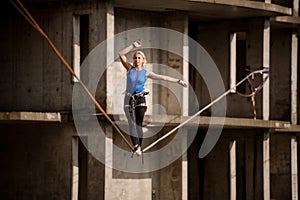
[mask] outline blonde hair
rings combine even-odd
[[[147,62],[146,57],[144,53],[141,51],[140,50],[136,51],[133,55],[133,58],[138,54],[142,56],[143,60],[143,64],[142,62],[143,66],[147,63],[145,62]]]

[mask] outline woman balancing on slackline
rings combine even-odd
[[[124,102],[124,109],[129,125],[130,137],[134,147],[134,151],[137,155],[141,155],[142,151],[141,148],[143,137],[143,133],[142,126],[143,120],[147,107],[145,97],[148,94],[144,90],[145,83],[148,77],[155,80],[162,80],[177,83],[183,87],[187,87],[187,83],[182,80],[178,79],[168,76],[156,74],[150,71],[145,70],[144,67],[146,63],[146,59],[145,55],[142,51],[138,51],[134,52],[133,57],[133,64],[129,63],[126,56],[130,51],[134,49],[142,46],[141,40],[138,40],[120,52],[119,55],[122,64],[125,68],[127,72],[127,78],[125,95]]]

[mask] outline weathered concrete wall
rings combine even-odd
[[[229,90],[229,34],[232,32],[236,32],[241,31],[246,32],[246,43],[247,47],[246,52],[246,64],[250,66],[252,71],[257,69],[261,66],[262,48],[262,31],[263,25],[260,20],[248,20],[244,21],[224,22],[203,24],[198,25],[198,33],[197,39],[202,46],[206,49],[218,67],[224,81],[225,88]],[[291,36],[289,31],[272,29],[271,36],[271,79],[271,94],[270,98],[271,104],[271,119],[286,120],[290,120],[290,83],[290,40]],[[253,116],[253,110],[250,98],[242,97],[236,94],[231,94],[227,96],[227,116],[242,117],[247,117],[249,118]],[[199,94],[199,101],[201,106],[207,105],[210,101],[207,90],[202,78],[196,74],[195,83],[193,83],[195,86],[196,94]],[[262,106],[261,99],[261,91],[255,96],[256,104],[257,117],[260,119]],[[257,86],[261,83],[262,79],[259,74],[255,76],[258,77],[254,80],[253,84]],[[249,89],[245,91],[249,94]],[[248,87],[247,85],[243,87]]]
[[[106,135],[110,138],[114,145],[128,152],[121,155],[116,153],[116,152],[113,148],[111,152],[105,152],[108,159],[112,159],[112,165],[114,168],[108,165],[105,169],[105,199],[111,200],[120,199],[118,198],[127,199],[143,199],[148,200],[152,199],[152,193],[154,190],[159,191],[159,176],[159,172],[137,173],[129,173],[122,171],[117,170],[119,166],[126,166],[125,162],[137,162],[136,165],[141,166],[147,168],[148,163],[142,163],[142,157],[135,157],[131,158],[131,153],[128,148],[126,144],[122,139],[116,132],[116,131],[111,128],[106,130]],[[155,195],[159,200],[159,192]],[[126,136],[129,141],[130,140],[129,136]],[[158,161],[153,160],[154,163]],[[145,144],[145,140],[143,143]]]
[[[263,151],[262,147],[263,137],[263,131],[247,130],[224,130],[218,142],[212,151],[205,158],[201,159],[197,158],[198,153],[205,135],[205,130],[200,131],[189,150],[189,198],[194,199],[229,199],[229,179],[228,175],[230,171],[229,166],[229,142],[235,140],[237,143],[236,150],[237,154],[236,161],[237,165],[236,167],[237,173],[236,177],[237,185],[237,199],[263,199],[263,166],[262,161]],[[283,133],[271,133],[270,160],[270,177],[271,199],[291,199],[291,148],[290,146],[292,134]]]
[[[105,191],[106,199],[112,199],[112,200],[120,198],[127,199],[134,199],[138,198],[145,199],[162,199],[166,200],[181,199],[182,193],[182,166],[181,168],[182,159],[180,158],[169,165],[155,171],[142,173],[128,173],[119,171],[115,169],[111,169],[110,167],[106,167]],[[181,141],[177,141],[177,146],[172,137],[160,143],[151,150],[155,151],[172,141],[175,146],[167,151],[164,151],[164,155],[161,156],[161,159],[155,159],[151,160],[151,164],[145,161],[142,165],[142,158],[135,159],[130,157],[130,152],[120,155],[113,152],[113,166],[124,166],[123,161],[130,162],[137,162],[136,165],[146,169],[151,166],[156,162],[160,162],[164,163],[164,159],[166,155],[173,155],[175,151],[179,152],[181,151],[180,147]],[[146,138],[143,141],[143,146],[147,146],[170,130],[173,127],[164,127],[160,133],[152,137]],[[128,147],[118,134],[114,130],[113,139],[113,144],[127,151]],[[105,152],[109,154],[109,152]]]
[[[262,132],[251,130],[224,130],[219,140],[213,149],[205,158],[201,159],[198,158],[198,153],[205,135],[206,130],[199,130],[197,137],[194,141],[188,152],[189,164],[189,198],[194,199],[229,199],[230,193],[230,179],[229,175],[230,171],[229,164],[229,147],[230,141],[236,140],[237,144],[237,153],[236,162],[237,173],[236,177],[237,185],[237,199],[262,199],[263,195],[262,186]]]
[[[72,175],[72,145],[73,124],[6,124],[2,123],[0,127],[1,131],[0,140],[0,159],[2,175],[0,181],[0,199],[69,199],[71,195]],[[71,111],[72,84],[70,75],[44,40],[19,14],[14,12],[1,18],[0,23],[4,30],[0,34],[1,41],[0,74],[0,110],[61,111]],[[225,130],[212,152],[205,159],[198,160],[198,153],[205,130],[200,130],[197,139],[189,150],[189,199],[229,199],[229,160],[228,151],[229,141],[237,140],[237,199],[263,199],[262,150],[262,130]],[[68,61],[72,63],[72,14],[88,14],[90,18],[89,23],[89,50],[93,49],[97,44],[105,39],[106,15],[104,2],[94,1],[64,5],[60,3],[49,3],[46,8],[41,4],[30,7],[34,15]],[[255,69],[262,64],[262,19],[226,22],[196,23],[196,27],[191,27],[195,34],[197,40],[208,51],[219,68],[224,81],[225,88],[229,87],[229,34],[233,31],[247,31],[247,64]],[[112,187],[106,192],[116,192],[113,197],[137,197],[145,190],[147,198],[155,196],[155,199],[173,199],[180,198],[182,191],[181,158],[160,171],[136,176],[112,170]],[[271,119],[290,120],[290,74],[289,70],[290,60],[290,31],[271,29]],[[275,199],[289,199],[291,195],[290,188],[290,135],[274,134],[271,138],[271,196]],[[174,18],[172,13],[161,13],[116,9],[116,33],[133,28],[148,26],[162,26],[181,31],[184,25],[184,14],[179,14]],[[84,176],[80,197],[90,199],[104,199],[104,178],[104,166],[91,155],[83,151],[84,159]],[[228,116],[252,118],[252,108],[250,100],[233,94],[228,97]],[[199,74],[195,74],[192,83],[202,107],[210,102],[206,87]],[[158,61],[170,65],[172,60],[178,60],[172,55],[157,51],[145,50],[150,62]],[[168,90],[161,98],[154,98],[154,102],[161,102],[168,108],[169,114],[178,114]],[[102,105],[106,104],[106,77],[102,77],[96,95]],[[261,115],[261,93],[256,96],[258,119]],[[114,142],[125,147],[119,136],[114,136]],[[142,186],[133,194],[129,194],[132,187]],[[145,140],[144,144],[148,144],[161,135]],[[127,38],[120,47],[130,43],[132,38]],[[158,94],[161,90],[155,87],[153,94]],[[162,16],[167,22],[161,23]],[[89,77],[82,77],[87,82]],[[168,132],[165,128],[162,133]]]
[[[114,196],[122,196],[125,198],[131,198],[142,194],[144,199],[151,198],[151,194],[156,199],[180,199],[182,194],[181,175],[181,159],[179,159],[171,165],[162,169],[157,172],[141,174],[142,175],[132,175],[124,173],[119,173],[114,170],[114,174],[111,181],[115,187],[105,191],[114,194],[114,195],[108,198],[114,199]],[[152,27],[150,26],[168,28],[182,32],[184,31],[185,15],[183,14],[173,15],[165,13],[156,13],[119,9],[115,9],[115,34],[135,28],[146,27]],[[153,92],[150,95],[151,101],[147,102],[150,110],[153,104],[158,104],[164,107],[168,114],[180,114],[181,110],[175,96],[168,88],[154,85],[152,89]],[[144,51],[147,57],[147,64],[155,63],[162,64],[172,68],[181,74],[182,74],[182,65],[183,61],[181,57],[174,55],[169,52],[149,49],[145,49]],[[139,36],[126,35],[128,36],[124,38],[123,43],[115,43],[115,48],[120,50],[131,44],[134,40],[139,39]],[[115,77],[109,80],[120,80],[124,76],[115,71],[110,71],[116,75],[108,75],[108,78]],[[153,67],[152,71],[161,74],[171,75],[160,69]],[[158,136],[156,136],[149,139],[145,139],[143,143],[145,147]],[[134,186],[138,184],[139,188],[132,191],[128,191],[128,184]],[[114,143],[122,146],[120,139],[117,135],[114,138]],[[183,41],[177,41],[176,45],[181,49],[183,45]],[[123,103],[123,98],[117,98],[121,106]],[[166,133],[168,130],[162,130],[161,134]],[[131,61],[131,54],[129,54],[127,58]],[[136,178],[140,179],[139,183],[136,182]],[[125,89],[124,85],[118,84]],[[162,23],[161,18],[165,19]],[[166,83],[170,85],[175,83]],[[158,38],[153,38],[151,39],[155,40]],[[156,163],[160,161],[152,161]]]
[[[124,96],[124,92],[126,89],[126,70],[122,65],[118,57],[118,53],[125,48],[131,44],[135,41],[139,39],[145,34],[149,34],[145,32],[140,35],[133,35],[125,34],[124,39],[121,38],[115,41],[114,42],[114,54],[115,52],[114,58],[116,58],[115,62],[109,65],[107,69],[107,95],[107,112],[113,114],[124,114],[123,107]],[[136,28],[156,26],[156,22],[159,15],[155,13],[120,9],[116,8],[114,11],[114,22],[110,26],[114,26],[114,34],[122,34],[126,31],[129,31]],[[152,114],[152,102],[154,97],[154,93],[152,84],[148,80],[145,86],[145,90],[150,92],[150,95],[146,97],[147,104],[148,108],[146,113],[147,115]],[[152,71],[152,59],[156,56],[154,52],[148,49],[142,49],[146,56],[147,62],[145,69]],[[127,57],[129,62],[132,62],[132,55],[134,51],[131,51]],[[142,41],[143,43],[148,41]],[[119,38],[120,36],[116,37]]]
[[[100,200],[104,199],[104,183],[105,185],[104,165],[96,159],[90,154],[88,154],[87,171],[87,180],[86,187],[87,191],[86,192],[86,196],[83,196],[83,199],[96,200]]]
[[[14,200],[19,199],[69,199],[72,195],[72,185],[76,178],[72,177],[72,165],[79,167],[79,189],[78,195],[80,199],[104,199],[104,169],[103,164],[93,157],[80,142],[78,147],[72,146],[72,140],[76,133],[75,126],[71,123],[23,123],[13,124],[9,123],[5,124],[3,122],[0,126],[1,130],[1,138],[0,143],[1,149],[0,153],[1,157],[1,165],[0,169],[4,172],[0,181],[0,199],[10,199]],[[73,148],[79,148],[78,155],[72,155]],[[73,162],[78,159],[78,164]]]
[[[1,17],[0,24],[4,31],[0,32],[1,44],[1,68],[0,110],[6,110],[55,111],[71,110],[72,86],[72,78],[70,74],[50,47],[46,41],[15,9],[13,12]],[[94,48],[97,44],[105,39],[105,9],[105,3],[96,1],[72,4],[68,3],[67,5],[61,2],[53,4],[31,4],[27,7],[41,27],[53,42],[65,58],[68,63],[72,65],[72,51],[73,46],[72,42],[73,34],[73,14],[89,14],[89,49]],[[96,94],[100,102],[105,102],[105,85],[103,83]]]
[[[291,149],[290,145],[291,141],[291,135],[287,133],[282,133],[278,134],[271,134],[271,146],[270,150],[271,158],[270,171],[271,193],[271,197],[274,199],[291,199],[292,196],[291,191]]]
[[[45,124],[41,123],[35,124],[25,124],[21,123],[17,124],[11,124],[1,124],[1,133],[0,138],[1,156],[0,163],[2,173],[0,181],[0,198],[13,200],[20,199],[70,199],[71,189],[71,169],[72,155],[71,138],[74,130],[72,124]]]
[[[203,46],[216,64],[221,74],[225,88],[225,90],[229,89],[229,72],[230,40],[230,33],[235,32],[246,32],[246,42],[247,46],[246,53],[246,64],[250,66],[253,71],[261,66],[262,32],[262,24],[260,20],[247,20],[243,21],[231,21],[233,22],[226,21],[211,23],[198,23],[198,27],[191,31],[199,32],[195,37],[199,44]],[[245,117],[250,118],[254,115],[250,98],[242,97],[236,94],[229,94],[227,97],[227,116],[232,117]],[[195,81],[196,94],[199,96],[198,99],[201,107],[207,105],[211,101],[207,90],[207,86],[199,74],[196,74]],[[257,116],[261,117],[261,95],[260,93],[256,95],[256,104]],[[246,84],[246,92],[250,93]],[[259,83],[259,78],[254,84]],[[246,70],[246,66],[240,66],[242,67]]]
[[[0,110],[9,111],[13,110],[46,111],[70,111],[72,99],[72,77],[45,40],[15,9],[11,8],[11,12],[3,13],[0,23],[2,28],[6,30],[0,33],[1,41],[1,70]],[[1,179],[0,199],[70,199],[72,192],[72,137],[75,132],[72,124],[47,124],[43,123],[29,124],[25,122],[17,124],[1,124],[1,169],[4,173]],[[105,28],[106,6],[104,2],[94,1],[86,1],[82,4],[77,2],[73,4],[62,2],[39,4],[32,3],[27,7],[45,32],[57,47],[69,64],[72,65],[73,37],[73,15],[89,14],[89,37],[88,46],[90,50],[106,37]],[[104,169],[99,162],[82,149],[84,157],[81,168],[86,170],[80,172],[81,182],[79,196],[83,199],[103,199]],[[99,101],[103,106],[105,101],[105,79],[96,94]],[[87,77],[83,77],[84,81],[88,81]]]
[[[272,0],[272,3],[275,4],[276,4],[289,7],[293,7],[293,0],[283,0],[285,1],[279,0]]]
[[[271,87],[270,85],[271,90],[270,95],[270,119],[278,120],[291,121],[291,91],[290,87],[291,79],[291,39],[292,31],[285,29],[272,29],[271,34],[271,66],[270,81]]]
[[[183,57],[182,59],[184,42],[182,37],[182,40],[174,41],[170,41],[172,48],[178,49],[179,52],[181,52],[181,55],[176,55],[176,54],[169,52],[161,51],[161,63],[169,67],[180,74],[183,74]],[[160,87],[160,95],[159,104],[165,107],[168,114],[182,114],[181,102],[176,101],[177,99],[173,91],[170,91],[168,84],[175,84],[173,83],[167,83],[168,88],[166,87]],[[161,15],[164,19],[160,25],[165,28],[177,31],[181,33],[185,33],[186,23],[187,16],[184,13],[176,12],[173,14],[168,14]],[[182,79],[183,78],[179,77],[167,73],[169,72],[167,70],[166,74],[174,77]],[[178,91],[178,94],[181,98],[182,94],[182,91]],[[164,72],[161,69],[160,73]],[[182,88],[178,86],[179,90]]]
[[[183,33],[185,26],[185,15],[181,13],[176,13],[176,15],[167,13],[143,12],[130,10],[120,9],[115,9],[115,34],[136,28],[147,27],[162,27],[167,28],[178,31]],[[153,49],[142,49],[147,57],[148,69],[155,72],[159,74],[163,74],[171,76],[166,70],[160,68],[157,64],[164,65],[174,70],[180,74],[182,74],[183,68],[183,59],[179,56],[165,51]],[[166,87],[155,85],[150,85],[151,81],[150,79],[146,85],[150,90],[153,94],[148,99],[152,98],[149,102],[149,109],[152,109],[152,104],[158,104],[164,107],[168,114],[180,114],[181,111],[178,100],[177,102],[173,91],[168,88],[168,84],[175,84],[173,83],[165,83]],[[129,45],[134,41],[138,39],[142,35],[126,35],[126,38],[124,38],[123,42],[119,42],[115,44],[115,48],[121,50]],[[181,47],[183,52],[183,40],[181,41],[171,41],[173,46],[175,45],[180,49]],[[128,58],[131,63],[132,60],[132,53],[128,54]],[[121,80],[125,77],[116,74]],[[150,35],[151,40],[156,40],[160,38],[153,38],[152,39]],[[182,96],[182,94],[180,91],[178,96]],[[152,67],[153,62],[156,65]],[[161,18],[165,18],[162,22]],[[143,34],[148,34],[146,33],[140,33]],[[120,101],[123,99],[121,97]]]

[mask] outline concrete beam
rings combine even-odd
[[[290,124],[289,127],[282,129],[274,129],[275,132],[286,132],[299,134],[300,132],[300,125],[296,125]]]
[[[207,17],[213,17],[214,13],[219,15],[224,17],[229,16],[250,17],[250,15],[255,16],[263,16],[286,15],[292,15],[294,9],[283,6],[276,4],[254,1],[228,0],[190,0],[186,1],[178,0],[173,0],[171,5],[168,0],[137,1],[131,0],[115,0],[115,7],[126,8],[144,10],[163,11],[170,10],[187,11],[198,12],[200,13],[205,11]],[[234,7],[233,12],[227,12],[232,10],[230,7]]]
[[[289,121],[269,120],[265,120],[257,119],[255,120],[251,118],[234,118],[226,117],[224,123],[217,123],[223,121],[223,119],[219,117],[212,117],[200,116],[192,120],[183,127],[196,127],[207,128],[210,126],[218,126],[223,125],[224,128],[239,129],[239,128],[248,129],[270,129],[276,132],[300,132],[300,125],[293,125]],[[186,116],[176,115],[146,115],[144,119],[144,125],[149,128],[159,126],[176,126],[190,118]],[[109,117],[114,120],[119,125],[128,125],[127,120],[124,114],[114,115]],[[101,121],[107,121],[103,114],[97,114],[98,120]],[[85,120],[89,121],[90,119],[87,114]],[[64,119],[71,120],[71,117],[64,117]]]
[[[248,8],[260,10],[264,10],[274,12],[280,12],[285,13],[290,15],[292,14],[292,10],[293,9],[289,8],[275,4],[271,4],[271,0],[265,0],[265,2],[254,1],[250,1],[232,0],[188,0],[191,2],[201,2],[219,4],[233,6]]]
[[[299,126],[291,126],[290,122],[284,121],[268,120],[259,120],[261,119],[254,120],[251,118],[232,118],[226,117],[224,123],[218,123],[218,121],[222,122],[221,117],[210,117],[200,116],[192,120],[185,126],[189,126],[193,127],[197,126],[206,128],[211,125],[217,126],[224,125],[224,128],[260,128],[271,129],[282,130],[280,129],[287,130],[293,127],[294,129]],[[163,125],[167,126],[175,126],[190,118],[188,117],[183,117],[179,115],[146,115],[144,119],[144,125],[150,124],[153,126],[165,124]],[[121,115],[115,116],[114,114],[114,118],[117,122],[117,124],[123,124],[127,123],[125,115]]]
[[[59,113],[41,112],[0,112],[0,121],[32,121],[51,122],[61,122],[61,114]]]
[[[280,24],[285,26],[292,27],[296,27],[300,24],[300,20],[299,17],[291,16],[274,16],[276,17],[272,17],[271,16],[270,21],[272,25],[272,26],[274,25],[278,25],[276,24],[280,25]]]

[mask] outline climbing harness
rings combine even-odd
[[[88,95],[95,105],[112,125],[125,142],[132,151],[134,148],[131,144],[126,138],[118,127],[115,123],[108,115],[101,106],[86,86],[82,81],[76,74],[72,68],[61,54],[54,44],[48,36],[42,29],[29,12],[21,2],[20,0],[17,0],[18,4],[17,6],[12,0],[9,0],[12,4],[36,30],[46,39],[48,43],[59,58],[68,70],[78,81]]]

